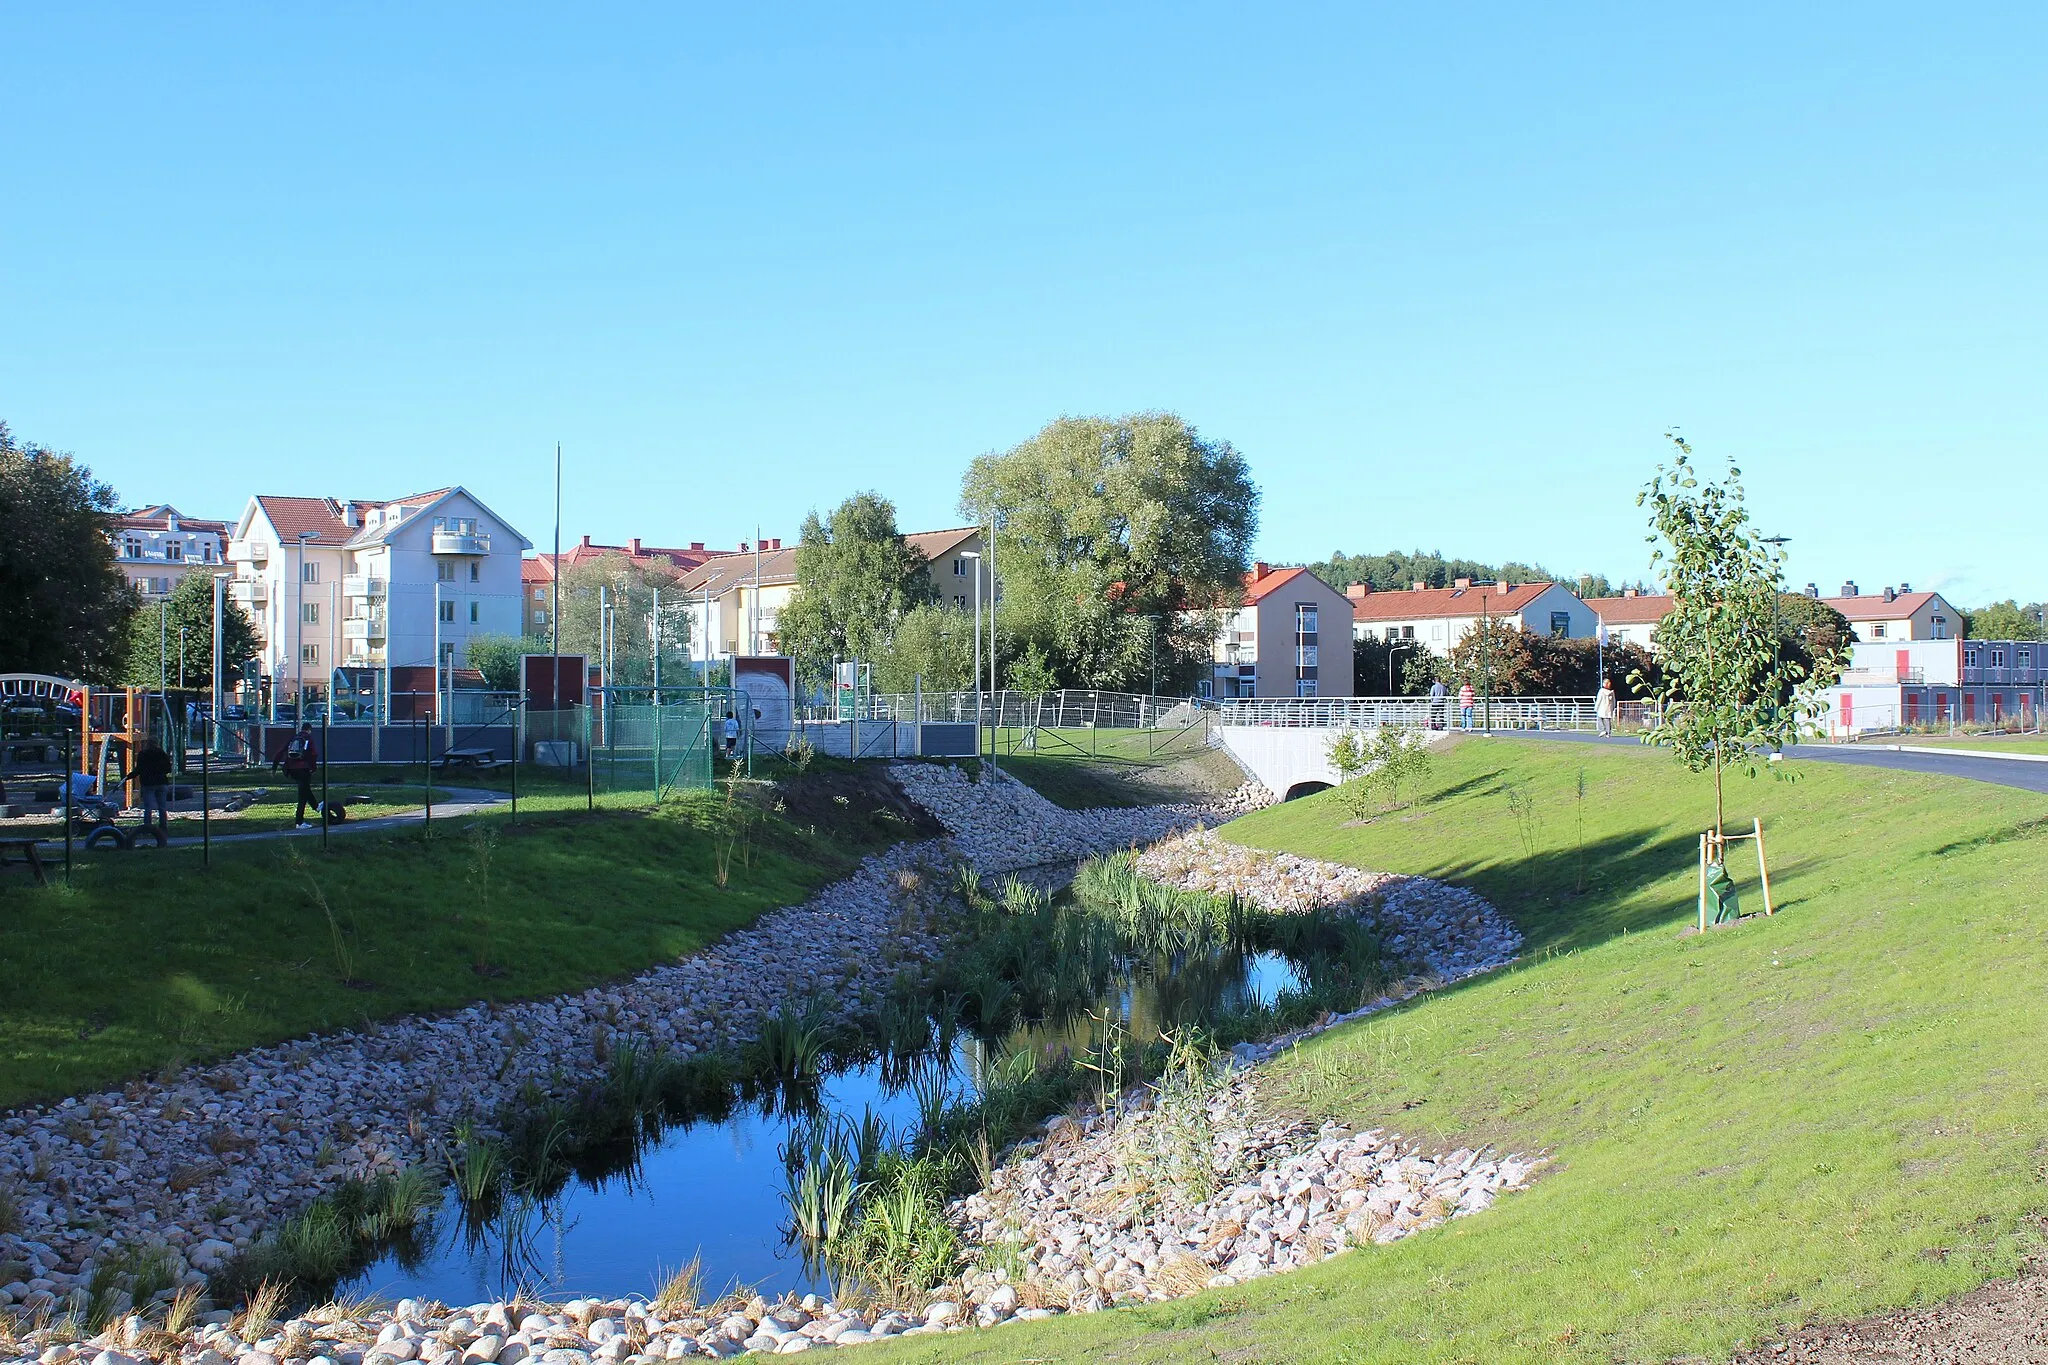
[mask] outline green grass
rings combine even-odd
[[[1889,739],[1869,742],[2000,752],[2048,754],[2048,737],[2029,736],[2023,737],[1977,736],[1921,736],[1901,735]]]
[[[1082,810],[1188,799],[1230,790],[1245,779],[1230,759],[1209,749],[1197,732],[1172,730],[1096,729],[1037,730],[1035,750],[1023,750],[1027,731],[1008,729],[997,732],[998,764],[1055,804],[1067,809]]]
[[[1660,752],[1474,738],[1441,755],[1422,802],[1355,828],[1327,795],[1272,808],[1225,829],[1246,843],[1463,881],[1490,897],[1527,931],[1526,963],[1321,1037],[1273,1068],[1275,1102],[1314,1115],[1394,1128],[1434,1147],[1479,1143],[1554,1154],[1556,1168],[1485,1214],[1296,1273],[1145,1309],[877,1348],[876,1360],[1639,1361],[1717,1358],[1806,1320],[1849,1318],[1948,1297],[2018,1267],[2043,1249],[2048,1051],[2042,1047],[2048,943],[2039,919],[2041,867],[2048,864],[2048,801],[2034,794],[1918,774],[1822,764],[1797,765],[1797,782],[1734,780],[1730,820],[1764,817],[1781,914],[1694,938],[1677,933],[1692,918],[1696,843],[1712,790]],[[1525,858],[1506,794],[1517,785],[1537,796],[1536,856]],[[1738,854],[1747,908],[1756,908],[1752,866]],[[1574,794],[1581,771],[1587,782],[1582,841]]]
[[[856,848],[765,818],[739,846],[725,832],[733,816],[722,793],[695,794],[652,809],[581,812],[579,795],[554,792],[532,803],[571,808],[556,815],[535,811],[525,798],[517,827],[505,813],[436,825],[430,840],[418,830],[335,835],[326,854],[315,836],[220,845],[208,871],[197,848],[81,853],[71,886],[35,889],[18,866],[0,871],[0,1104],[69,1093],[158,1068],[378,1017],[573,991],[695,950],[771,908],[794,903],[847,867]],[[487,910],[479,892],[472,825],[495,832]],[[720,858],[727,862],[727,885],[717,884]]]

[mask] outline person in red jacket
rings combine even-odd
[[[311,723],[302,723],[273,761],[273,770],[280,769],[297,783],[298,795],[295,829],[313,828],[306,818],[308,806],[319,809],[312,790],[312,778],[319,765],[319,757]]]
[[[1463,730],[1471,731],[1473,727],[1476,693],[1468,680],[1460,688],[1458,699]]]

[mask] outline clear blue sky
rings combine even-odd
[[[2048,596],[2041,556],[2048,314],[2048,8],[1942,6],[1097,6],[552,6],[1,7],[0,414],[20,436],[79,453],[131,500],[232,517],[252,491],[384,496],[460,481],[544,544],[554,441],[571,456],[564,536],[731,543],[867,487],[894,497],[906,528],[951,524],[962,466],[1064,414],[1171,408],[1246,454],[1265,493],[1260,553],[1276,560],[1403,546],[1634,576],[1646,566],[1634,494],[1672,426],[1745,467],[1761,521],[1791,536],[1793,579],[1943,587],[1964,599]]]

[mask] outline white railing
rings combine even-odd
[[[1216,723],[1227,726],[1271,726],[1317,728],[1373,728],[1383,726],[1423,729],[1461,729],[1466,724],[1456,694],[1439,699],[1424,697],[1362,697],[1279,699],[1224,699]],[[1595,730],[1595,697],[1475,698],[1470,726],[1475,729]]]
[[[436,530],[431,535],[431,553],[455,555],[481,555],[490,553],[490,536],[486,533],[468,533]]]
[[[965,691],[862,695],[859,719],[880,721],[973,723],[979,715],[983,724],[1002,729],[1044,728],[1065,729],[1179,729],[1214,716],[1215,703],[1194,699],[1067,688],[1038,695],[1005,689],[994,694]],[[828,722],[840,718],[831,704],[802,706],[801,713],[805,721]]]
[[[345,575],[342,580],[342,591],[344,596],[358,598],[377,598],[386,596],[387,584],[385,578],[363,575]]]
[[[230,595],[238,601],[257,603],[268,602],[268,587],[265,579],[231,579],[228,584]]]

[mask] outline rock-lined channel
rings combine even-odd
[[[55,1311],[91,1278],[96,1258],[146,1239],[165,1250],[190,1284],[332,1180],[314,1154],[338,1155],[341,1170],[391,1169],[418,1161],[459,1116],[494,1114],[526,1076],[588,1074],[605,1048],[594,1037],[642,1037],[683,1054],[744,1039],[784,999],[828,985],[844,996],[938,952],[938,943],[902,918],[901,876],[942,862],[950,850],[915,845],[868,860],[858,873],[692,958],[580,996],[413,1021],[247,1053],[199,1076],[12,1114],[0,1123],[0,1180],[22,1191],[23,1233],[0,1238],[0,1307],[18,1326]],[[308,1361],[310,1365],[466,1365],[540,1355],[554,1365],[803,1349],[905,1332],[954,1329],[1180,1293],[1307,1263],[1358,1241],[1383,1240],[1482,1208],[1534,1166],[1464,1151],[1431,1158],[1381,1135],[1260,1128],[1241,1075],[1206,1100],[1214,1194],[1201,1204],[1166,1205],[1111,1232],[1074,1206],[1113,1184],[1156,1114],[1141,1096],[1102,1116],[1052,1121],[1045,1139],[1017,1150],[987,1190],[953,1206],[955,1221],[1017,1270],[969,1268],[918,1313],[852,1313],[817,1297],[725,1302],[719,1314],[650,1308],[648,1298],[575,1300],[555,1310],[488,1300],[464,1310],[412,1299],[355,1323],[312,1316],[231,1330],[216,1313],[203,1340],[167,1341],[136,1318],[120,1320],[88,1351],[182,1357],[190,1365]],[[952,848],[985,867],[1014,868],[1155,840],[1233,811],[1179,808],[1067,813],[1006,778],[973,782],[951,767],[898,764],[895,773],[910,795],[953,831]],[[1336,888],[1315,904],[1357,903],[1421,971],[1444,980],[1512,956],[1511,930],[1475,897],[1414,878],[1341,886],[1344,870],[1296,859],[1287,879],[1314,872]],[[1159,879],[1267,900],[1272,863],[1233,865],[1231,847],[1200,833],[1166,844],[1168,861],[1146,866]],[[57,1365],[78,1353],[45,1328],[0,1354]]]

